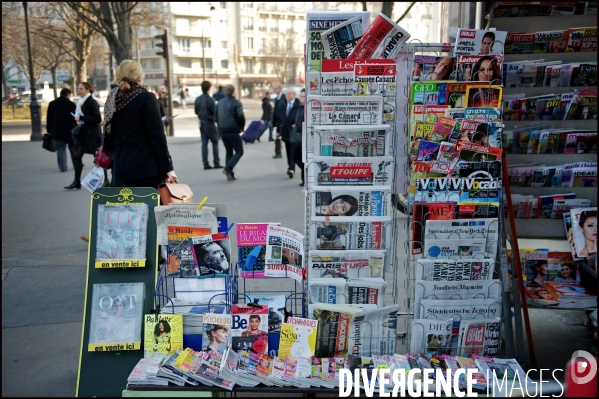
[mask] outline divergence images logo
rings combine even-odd
[[[573,382],[577,384],[585,384],[589,382],[593,379],[597,372],[597,362],[595,358],[589,353],[582,350],[575,351],[570,359],[574,362],[578,358],[583,358],[586,360],[575,365],[575,369],[573,373],[572,378]]]

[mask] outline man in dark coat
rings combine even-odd
[[[218,101],[223,100],[221,99],[225,98],[225,95],[223,91],[223,86],[219,86],[218,88],[218,92],[213,95],[214,100],[218,103]]]
[[[285,96],[286,100],[279,107],[279,114],[277,118],[279,124],[277,130],[277,131],[285,145],[288,167],[287,174],[289,178],[293,178],[295,167],[295,163],[289,138],[289,134],[295,122],[297,113],[300,107],[300,102],[297,98],[293,89],[290,88],[286,90]]]
[[[282,158],[281,151],[281,147],[279,129],[279,108],[283,103],[285,99],[282,90],[282,86],[279,84],[274,84],[274,91],[277,95],[274,106],[272,123],[271,128],[277,128],[277,136],[275,142],[275,155],[273,158]]]
[[[68,88],[63,88],[60,93],[60,97],[49,103],[47,114],[46,130],[50,133],[56,144],[58,167],[61,172],[67,171],[67,156],[66,151],[67,145],[71,155],[74,150],[73,146],[74,142],[71,131],[77,125],[71,113],[75,112],[76,108],[76,104],[70,100],[72,93]]]
[[[245,123],[245,118],[241,102],[233,96],[235,90],[233,85],[226,85],[224,89],[224,93],[226,97],[219,101],[216,108],[216,119],[218,126],[218,131],[221,138],[226,149],[226,164],[223,172],[227,177],[228,181],[235,181],[233,169],[243,154],[243,145],[240,133],[244,131]]]
[[[266,92],[262,100],[262,107],[263,113],[261,119],[261,121],[265,124],[266,128],[264,131],[269,128],[269,141],[274,141],[272,134],[272,130],[271,122],[273,115],[273,107],[270,101],[270,93]],[[260,141],[259,137],[257,141]],[[263,131],[261,135],[264,133]]]
[[[220,164],[218,146],[218,134],[215,122],[215,116],[216,108],[214,99],[208,94],[211,86],[211,82],[205,81],[201,83],[202,95],[196,98],[195,103],[195,113],[198,117],[200,121],[200,129],[202,145],[202,158],[205,170],[216,168],[223,168]],[[209,140],[212,144],[214,167],[209,164],[208,157],[208,144]]]

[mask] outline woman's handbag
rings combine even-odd
[[[56,145],[54,140],[51,135],[52,134],[46,133],[43,136],[42,144],[42,148],[43,148],[51,152],[56,152]]]
[[[112,160],[105,154],[103,150],[103,146],[99,146],[101,147],[98,147],[95,154],[94,161],[95,165],[102,168],[107,169],[111,168],[112,164]]]
[[[81,125],[78,124],[76,127],[71,130],[72,136],[75,140],[79,140],[80,131],[81,129]]]
[[[162,183],[158,186],[158,190],[160,195],[162,204],[167,205],[172,203],[176,204],[185,203],[193,203],[193,192],[187,184],[182,184],[178,183],[178,180],[171,181],[170,179],[166,179],[164,183]]]
[[[297,125],[293,127],[292,127],[289,133],[289,141],[290,143],[295,144],[301,143],[302,139],[301,133],[298,132]]]

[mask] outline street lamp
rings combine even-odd
[[[37,100],[37,93],[33,67],[31,47],[30,34],[28,22],[27,2],[23,2],[24,13],[25,17],[26,30],[28,51],[29,63],[30,77],[32,81],[30,82],[31,88],[30,108],[32,127],[32,133],[30,137],[30,141],[42,141],[41,126],[41,107]]]

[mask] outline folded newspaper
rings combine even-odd
[[[362,17],[355,17],[333,27],[326,31],[321,33],[321,38],[327,59],[346,59],[353,51],[356,44],[361,38],[363,33],[362,26]]]
[[[394,59],[411,35],[384,14],[380,13],[372,23],[355,46],[354,50],[348,58],[351,59],[367,59],[371,58]]]

